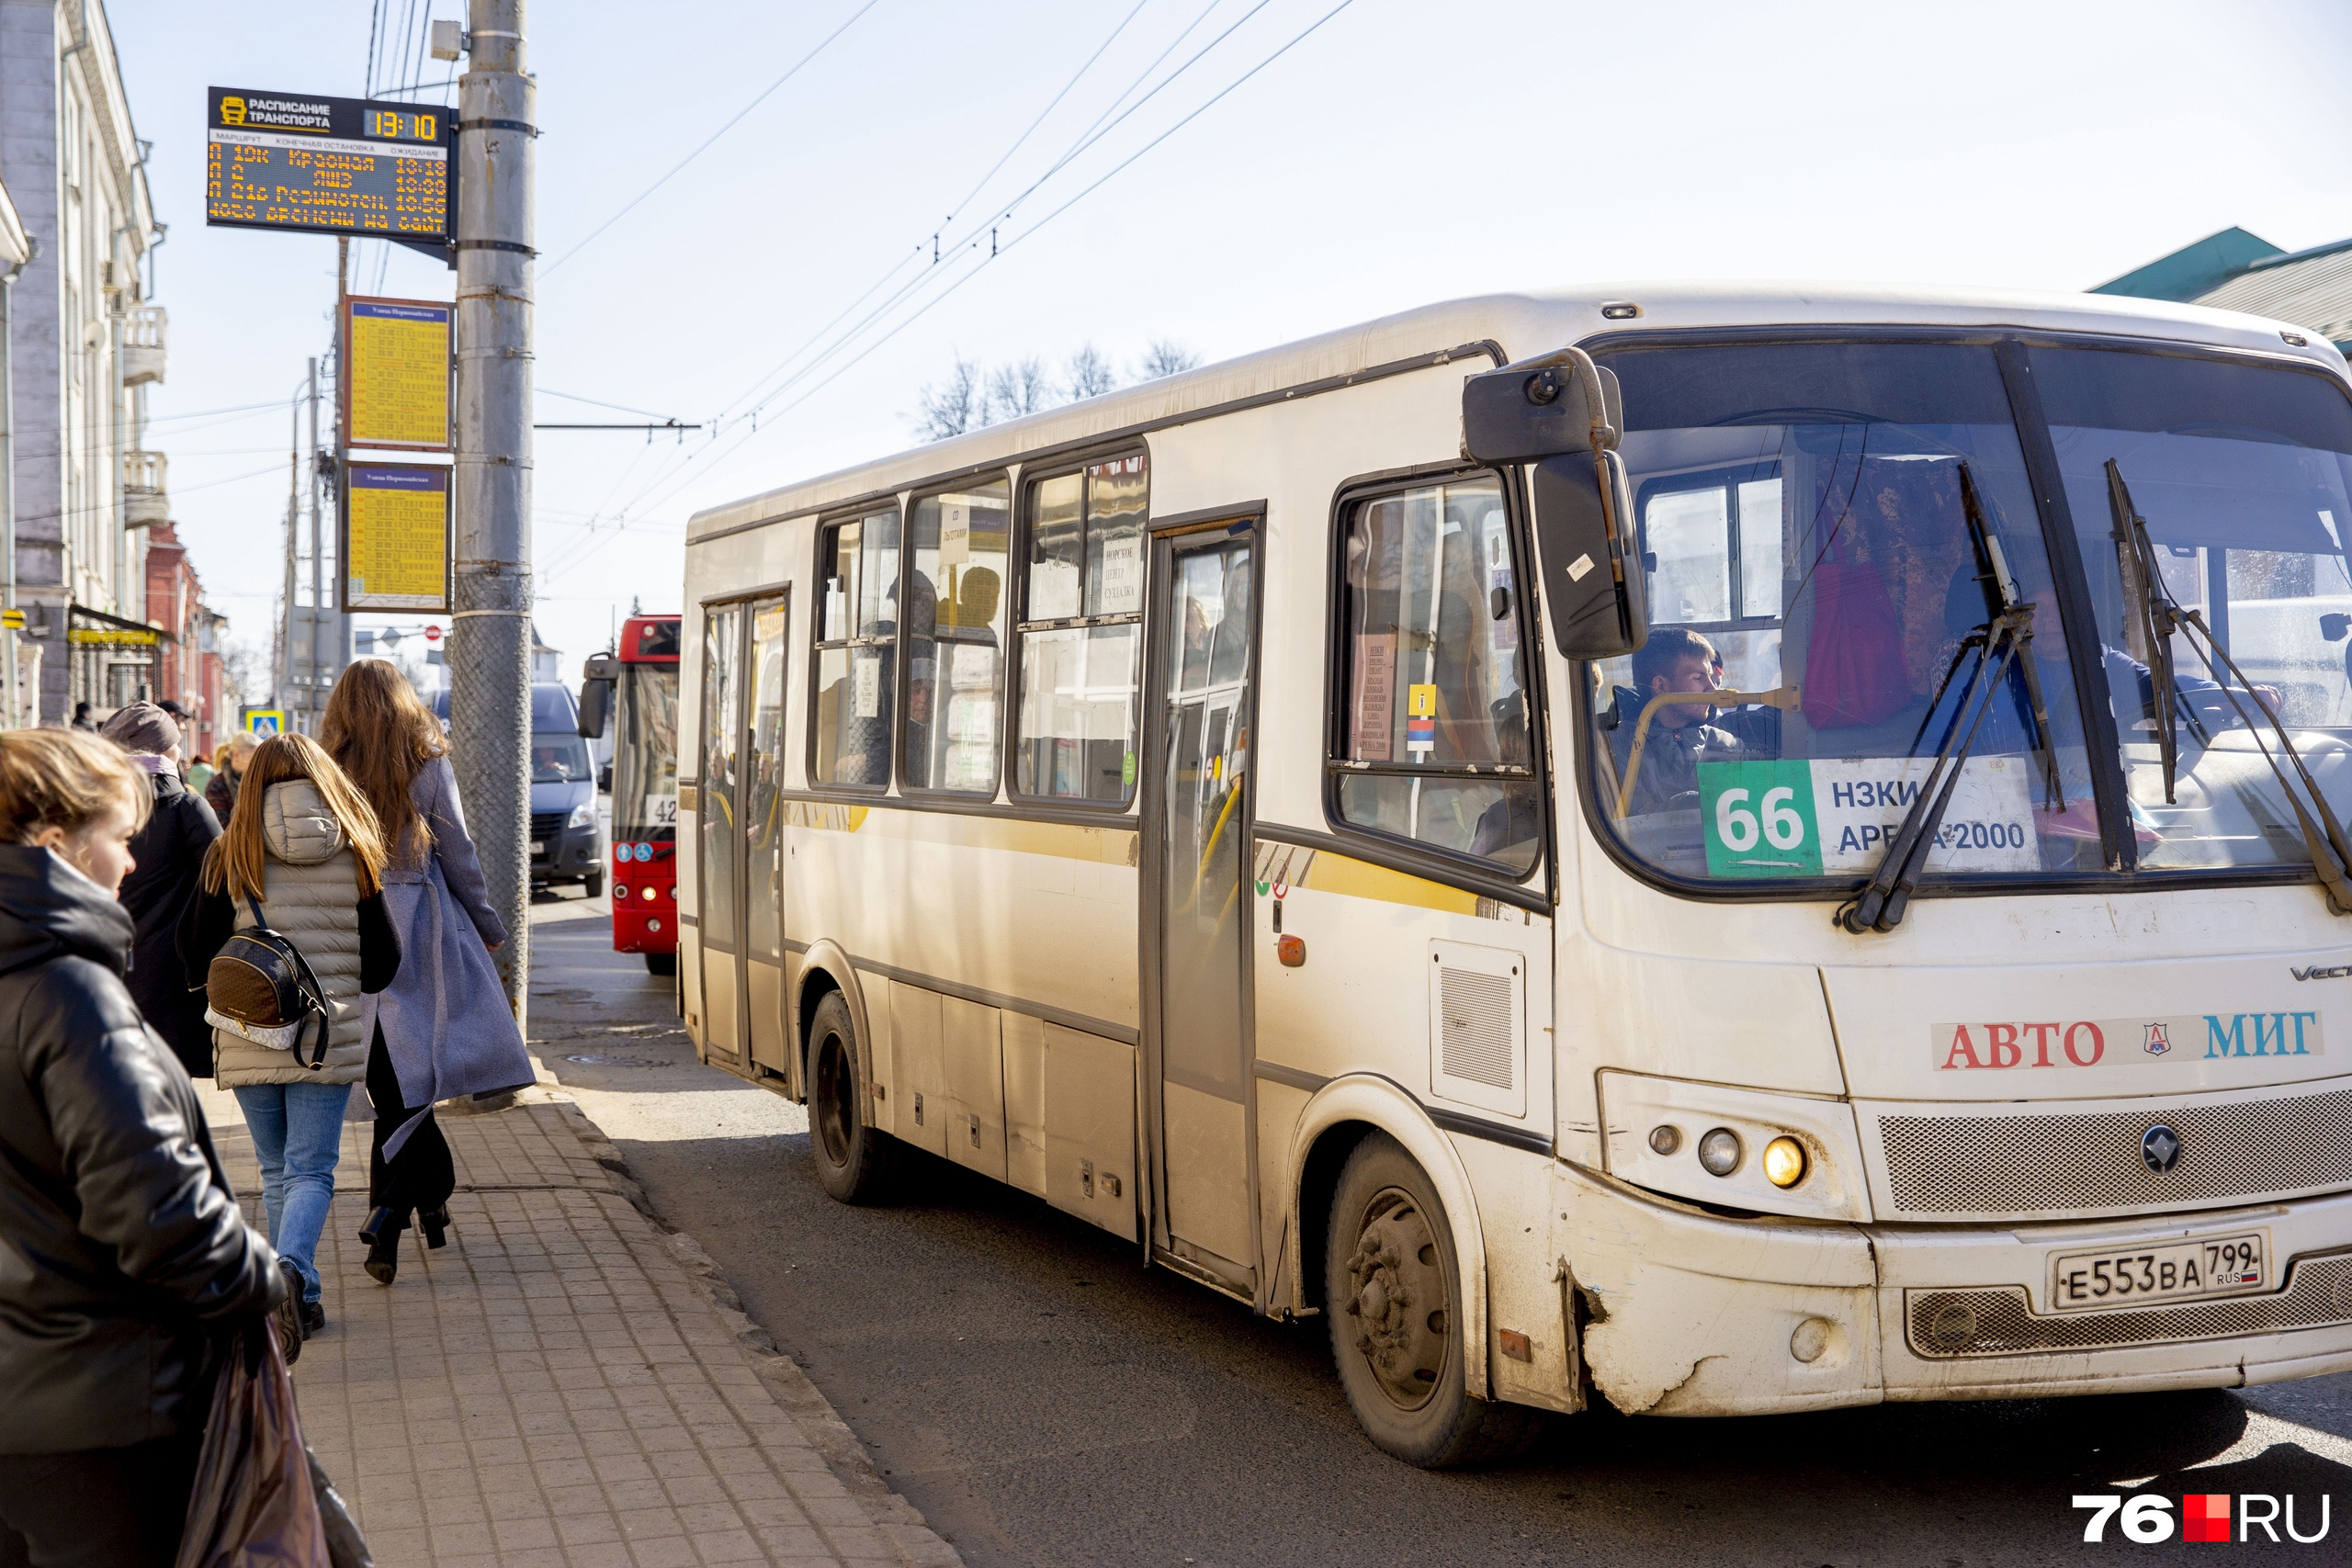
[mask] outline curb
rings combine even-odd
[[[836,1478],[911,1568],[962,1568],[963,1560],[953,1546],[931,1529],[920,1512],[883,1479],[860,1441],[798,1365],[779,1348],[770,1333],[750,1318],[722,1270],[695,1238],[671,1225],[656,1210],[617,1149],[571,1097],[544,1084],[519,1092],[517,1101],[553,1107],[580,1141],[587,1156],[605,1172],[613,1189],[650,1224],[732,1334],[760,1382],[806,1435]]]

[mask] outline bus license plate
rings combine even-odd
[[[2051,1264],[2051,1300],[2055,1310],[2113,1309],[2124,1306],[2180,1301],[2259,1290],[2269,1284],[2267,1233],[2258,1232],[2199,1240],[2055,1256]]]
[[[543,840],[531,840],[529,847],[529,852],[534,855],[545,853],[545,844]]]

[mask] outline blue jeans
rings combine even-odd
[[[322,1286],[314,1259],[334,1192],[345,1114],[352,1086],[345,1084],[293,1083],[238,1087],[233,1090],[255,1145],[263,1175],[264,1199],[269,1238],[282,1258],[293,1260],[303,1280],[306,1302],[318,1302]]]

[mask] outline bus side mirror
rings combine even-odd
[[[1645,573],[1632,537],[1630,496],[1621,462],[1613,450],[1548,457],[1529,467],[1535,536],[1542,570],[1542,597],[1548,609],[1556,646],[1565,658],[1582,660],[1623,656],[1639,649],[1647,638]]]
[[[1569,348],[1468,378],[1463,386],[1464,448],[1472,460],[1487,464],[1522,462],[1566,455],[1613,449],[1623,426],[1622,398],[1614,373],[1599,367],[1580,349]]]
[[[582,737],[591,739],[601,738],[605,729],[611,705],[613,682],[609,679],[592,678],[583,682],[578,707],[577,729]]]
[[[605,762],[599,767],[597,777],[597,787],[599,792],[609,795],[612,789],[613,778],[613,763]]]

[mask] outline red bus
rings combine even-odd
[[[679,694],[680,616],[632,616],[623,624],[618,652],[594,656],[586,661],[581,704],[580,731],[592,739],[603,735],[608,716],[612,719],[614,750],[610,773],[613,936],[615,951],[641,953],[651,974],[673,975],[676,969],[677,705]]]

